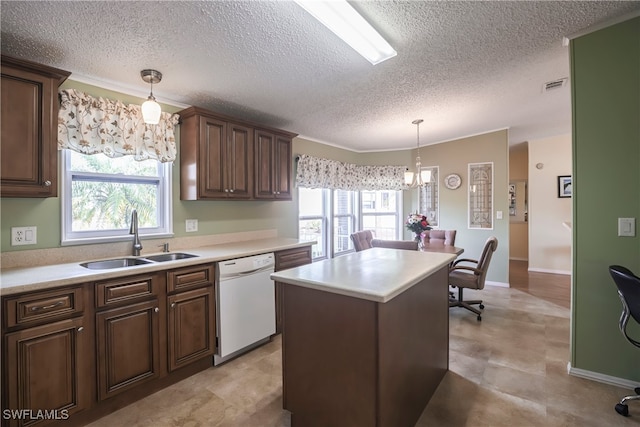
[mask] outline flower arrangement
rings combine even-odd
[[[430,230],[433,228],[429,226],[426,216],[421,214],[416,213],[414,214],[409,214],[405,222],[406,228],[416,234],[416,239],[420,238],[421,233],[426,230]]]

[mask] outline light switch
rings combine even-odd
[[[502,219],[503,217],[503,212],[501,211],[496,211],[496,218],[498,219]]]
[[[618,218],[618,236],[633,237],[635,236],[635,218]]]
[[[187,219],[185,222],[185,231],[188,232],[194,232],[198,231],[198,220],[196,219]]]

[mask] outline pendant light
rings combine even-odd
[[[419,126],[424,120],[420,119],[416,119],[411,123],[417,125],[417,154],[415,166],[415,170],[416,171],[412,172],[407,169],[405,173],[405,184],[411,188],[422,187],[428,184],[431,180],[431,171],[422,169],[420,154],[419,133]]]
[[[145,69],[141,71],[141,76],[144,81],[151,84],[151,91],[147,100],[142,104],[141,109],[144,122],[148,124],[158,124],[161,116],[161,107],[156,101],[152,91],[154,83],[158,83],[162,80],[162,75],[159,71],[151,69]]]

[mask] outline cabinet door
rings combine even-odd
[[[291,139],[286,137],[261,130],[256,130],[255,156],[256,162],[255,166],[256,186],[255,197],[259,199],[274,199],[289,200],[292,198],[291,185]]]
[[[227,155],[227,127],[226,122],[202,116],[200,119],[199,157],[197,165],[197,169],[199,186],[198,198],[225,198],[228,191],[228,176],[226,159]]]
[[[91,349],[89,331],[83,328],[83,318],[74,318],[7,334],[5,355],[7,366],[7,383],[6,409],[58,410],[54,413],[60,420],[89,406],[92,394],[90,390],[90,370]],[[29,425],[33,423],[25,420],[21,423],[14,419],[8,425]]]
[[[275,167],[274,174],[274,183],[276,194],[274,198],[284,200],[291,200],[292,198],[291,180],[292,170],[292,143],[291,138],[282,136],[276,135],[274,149],[274,163]]]
[[[96,334],[98,357],[98,397],[102,400],[129,389],[139,384],[159,377],[160,368],[159,355],[159,316],[158,299],[96,313]]]
[[[252,198],[253,184],[253,173],[252,168],[253,164],[252,129],[232,123],[227,123],[228,129],[227,154],[224,161],[225,165],[228,170],[228,197],[232,198],[247,199]]]
[[[169,368],[171,371],[204,357],[211,356],[215,353],[215,308],[213,286],[184,292],[168,297]]]
[[[275,135],[261,130],[256,130],[255,137],[255,198],[262,199],[271,199],[275,198],[276,187],[274,181],[274,160],[273,156],[275,141]]]
[[[1,83],[1,142],[0,146],[1,170],[0,194],[4,197],[49,197],[57,195],[57,109],[57,85],[51,78],[32,72],[10,68],[3,64]]]

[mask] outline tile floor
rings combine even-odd
[[[630,404],[631,417],[625,418],[616,413],[613,407],[629,390],[567,375],[567,363],[569,359],[569,310],[562,304],[554,303],[517,288],[503,288],[487,286],[483,291],[464,291],[467,299],[476,297],[484,300],[485,308],[482,322],[477,322],[475,315],[460,308],[450,310],[450,369],[418,421],[416,426],[472,426],[477,427],[524,426],[640,426],[640,404]],[[277,336],[273,341],[219,367],[211,368],[92,423],[90,427],[135,426],[181,426],[190,427],[229,426],[258,427],[290,425],[290,415],[281,408],[281,339]]]

